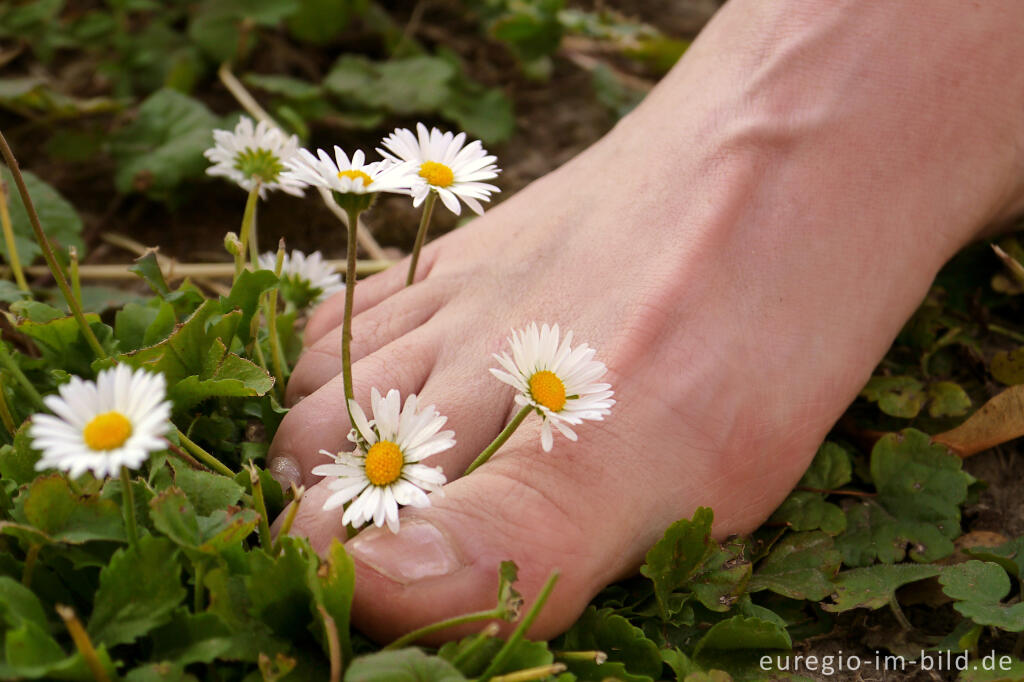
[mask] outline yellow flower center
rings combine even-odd
[[[369,175],[362,171],[358,170],[344,170],[337,173],[339,179],[348,178],[354,180],[362,180],[362,181],[364,187],[368,186],[373,182]]]
[[[547,370],[535,372],[529,379],[529,388],[531,395],[536,402],[554,412],[559,412],[564,408],[566,401],[566,394],[565,385],[555,373]]]
[[[395,443],[382,440],[371,446],[365,458],[365,470],[367,477],[371,483],[377,486],[385,486],[391,484],[399,478],[404,464],[404,455]]]
[[[426,180],[430,184],[437,187],[448,187],[453,183],[454,179],[453,171],[447,166],[443,164],[431,161],[426,161],[421,166],[418,174]]]
[[[132,434],[132,424],[122,413],[115,411],[110,411],[96,416],[84,427],[83,434],[85,442],[90,449],[101,451],[112,450],[122,446]]]

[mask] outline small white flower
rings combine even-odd
[[[407,129],[400,127],[381,142],[387,150],[377,149],[386,158],[412,166],[412,194],[415,206],[419,206],[431,191],[436,191],[443,204],[454,214],[460,215],[459,198],[478,215],[484,212],[479,200],[489,201],[490,193],[501,191],[496,186],[482,182],[496,177],[500,171],[495,164],[496,157],[487,154],[479,140],[465,144],[466,133],[455,134],[432,128],[429,132],[422,123],[417,123],[417,136]]]
[[[35,465],[37,470],[57,468],[75,477],[90,469],[97,477],[117,475],[122,467],[137,470],[152,452],[167,448],[163,438],[170,427],[169,418],[172,405],[165,400],[166,383],[163,375],[133,369],[123,364],[100,372],[95,383],[75,377],[59,388],[59,395],[48,395],[43,401],[55,414],[37,414],[33,416],[30,431],[34,447],[43,452],[42,457]]]
[[[608,415],[613,404],[611,384],[597,382],[608,371],[604,363],[593,359],[596,351],[583,344],[573,349],[571,345],[572,331],[567,332],[560,344],[558,324],[551,327],[544,323],[538,330],[536,323],[532,323],[523,330],[514,330],[509,338],[512,354],[493,355],[507,372],[492,367],[491,373],[500,380],[516,388],[520,393],[514,397],[517,405],[534,407],[543,419],[541,437],[543,451],[550,451],[553,443],[552,425],[573,442],[578,438],[570,426],[581,424],[584,419],[599,420]]]
[[[293,300],[301,307],[311,304],[316,304],[344,288],[341,276],[323,257],[319,250],[307,255],[298,250],[294,250],[289,254],[284,255],[280,276],[287,291],[283,292],[286,298]],[[258,260],[259,268],[275,271],[277,254],[269,252],[259,256]]]
[[[302,148],[295,157],[286,163],[288,169],[283,176],[314,186],[320,186],[341,194],[370,194],[384,191],[407,194],[410,185],[409,168],[384,161],[365,163],[365,154],[360,150],[356,150],[350,159],[340,147],[334,146],[335,159],[332,159],[324,149],[317,149],[317,156]]]
[[[214,164],[206,170],[209,175],[227,177],[249,192],[256,181],[260,182],[259,196],[264,200],[268,190],[280,190],[295,196],[303,196],[306,183],[284,176],[286,162],[296,154],[298,149],[298,138],[294,135],[287,137],[279,129],[262,120],[254,127],[251,118],[242,116],[233,131],[218,129],[213,131],[215,145],[203,153]]]
[[[431,502],[424,491],[439,491],[447,479],[440,468],[417,463],[425,458],[453,447],[455,443],[453,430],[439,431],[446,421],[432,405],[418,410],[416,395],[409,395],[402,408],[399,391],[393,389],[383,398],[375,387],[371,393],[373,421],[368,421],[364,412],[353,400],[349,404],[355,425],[366,440],[359,439],[353,431],[348,438],[358,445],[352,453],[331,453],[325,450],[320,453],[334,458],[335,463],[319,465],[311,470],[315,475],[335,477],[327,485],[335,492],[324,502],[323,510],[331,510],[354,500],[345,511],[341,522],[358,527],[372,521],[379,528],[386,522],[391,531],[397,533],[399,529],[398,506],[428,507]]]

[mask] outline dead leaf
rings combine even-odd
[[[1024,384],[1011,387],[991,399],[961,425],[951,430],[932,437],[932,442],[944,445],[961,457],[966,457],[1024,435]]]

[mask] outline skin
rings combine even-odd
[[[529,602],[555,567],[562,579],[530,634],[545,639],[567,628],[602,586],[633,573],[666,526],[702,505],[714,508],[716,535],[750,532],[786,497],[834,422],[855,397],[944,262],[969,241],[1015,214],[1021,205],[1024,161],[1024,44],[1005,30],[1024,23],[1024,2],[992,0],[974,5],[948,0],[923,4],[736,0],[720,11],[665,81],[602,141],[480,218],[426,247],[415,286],[405,289],[402,264],[358,284],[352,356],[356,399],[367,408],[371,386],[416,393],[447,416],[458,446],[427,461],[442,466],[451,481],[428,509],[404,509],[400,535],[370,528],[348,543],[358,571],[353,620],[382,642],[437,619],[494,606],[498,562],[511,558],[520,566],[520,588]],[[552,453],[541,452],[538,420],[529,418],[491,462],[464,479],[457,476],[514,415],[513,391],[487,373],[510,331],[532,321],[556,323],[599,351],[618,401],[607,420],[580,425],[576,444],[556,434]],[[293,528],[322,550],[344,533],[338,513],[319,510],[330,491],[309,469],[327,459],[316,451],[348,449],[339,353],[342,298],[323,303],[308,325],[305,351],[287,389],[294,406],[271,447],[272,469],[279,478],[310,485]]]

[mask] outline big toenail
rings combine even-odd
[[[384,528],[373,528],[366,530],[347,543],[346,547],[352,556],[389,579],[402,584],[408,584],[431,578],[449,575],[462,568],[463,564],[449,538],[438,527],[423,519],[411,519],[402,523],[399,534],[395,534]]]
[[[301,472],[297,463],[294,459],[284,456],[278,456],[270,461],[268,468],[270,475],[281,485],[284,490],[288,490],[292,485],[299,486],[301,483]]]

